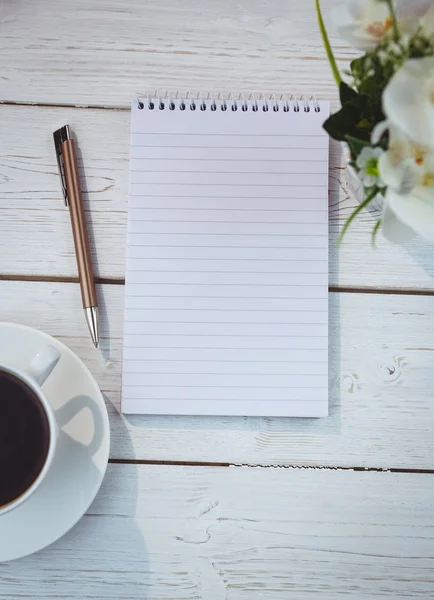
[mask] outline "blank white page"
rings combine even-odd
[[[326,416],[328,405],[328,137],[321,127],[330,110],[327,103],[309,103],[309,111],[281,102],[255,103],[227,102],[210,100],[193,102],[146,100],[141,110],[135,100],[132,105],[131,147],[122,394],[123,413],[163,414],[289,416],[305,417]]]

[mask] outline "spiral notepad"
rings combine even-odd
[[[321,125],[329,114],[329,104],[312,99],[174,98],[137,97],[132,104],[130,184],[127,255],[122,395],[123,413],[209,415],[326,416],[328,399],[328,138]]]

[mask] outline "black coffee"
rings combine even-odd
[[[50,437],[49,424],[44,410],[37,396],[29,387],[16,377],[0,369],[0,508],[18,498],[31,486],[43,468],[48,454]]]

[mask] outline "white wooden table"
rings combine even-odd
[[[339,251],[335,244],[339,229],[355,204],[348,191],[338,146],[331,147],[330,211],[330,418],[320,419],[122,417],[119,413],[123,292],[130,99],[139,90],[313,93],[337,106],[337,96],[317,31],[313,1],[279,0],[0,0],[0,173],[0,319],[35,326],[61,339],[86,362],[105,394],[112,433],[111,460],[102,490],[84,519],[60,541],[30,558],[0,565],[0,599],[8,599],[232,600],[434,598],[434,519],[434,248],[417,241],[404,250],[380,240],[376,252],[369,246],[374,217],[365,211]],[[102,351],[93,349],[81,310],[69,216],[61,199],[51,132],[68,121],[77,134],[83,159],[83,177],[102,314]],[[355,52],[332,35],[341,68],[347,67]],[[323,0],[325,14],[336,0]]]

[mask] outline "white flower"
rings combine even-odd
[[[393,4],[399,21],[404,21],[412,19],[418,19],[420,23],[434,5],[433,0],[394,0]],[[381,1],[383,0],[377,0],[377,2]]]
[[[396,73],[390,81],[383,94],[383,109],[387,117],[393,124],[401,129],[409,138],[422,145],[434,145],[434,57],[425,57],[417,59],[408,60]]]
[[[401,243],[417,234],[429,241],[434,241],[434,187],[418,187],[409,195],[398,194],[393,189],[389,188],[386,193],[385,202],[386,209],[383,218],[383,231],[385,236],[392,241]],[[400,233],[397,234],[397,225],[400,229]],[[391,221],[391,217],[395,217],[396,221]]]
[[[346,0],[343,4],[336,7],[332,12],[333,20],[341,37],[357,48],[363,50],[369,50],[378,45],[392,28],[392,22],[387,3],[376,0]],[[415,33],[421,21],[433,4],[433,0],[394,0],[394,6],[399,28],[401,33],[411,34]]]
[[[376,185],[382,188],[383,183],[380,177],[379,169],[378,165],[380,156],[385,152],[380,148],[364,147],[356,160],[356,165],[358,169],[358,175],[366,188],[372,187]]]
[[[382,229],[384,237],[390,241],[397,244],[403,244],[415,237],[416,234],[414,230],[406,225],[400,220],[398,218],[389,205],[390,197],[391,192],[388,192],[384,201],[384,205],[382,219]]]
[[[379,170],[382,178],[387,186],[383,219],[383,231],[385,236],[392,241],[401,243],[416,234],[434,242],[434,148],[419,145],[411,141],[396,127],[391,126],[389,130],[390,140],[388,150],[379,157]]]
[[[422,32],[424,35],[429,36],[433,34],[434,32],[434,2],[427,12],[421,20]]]

